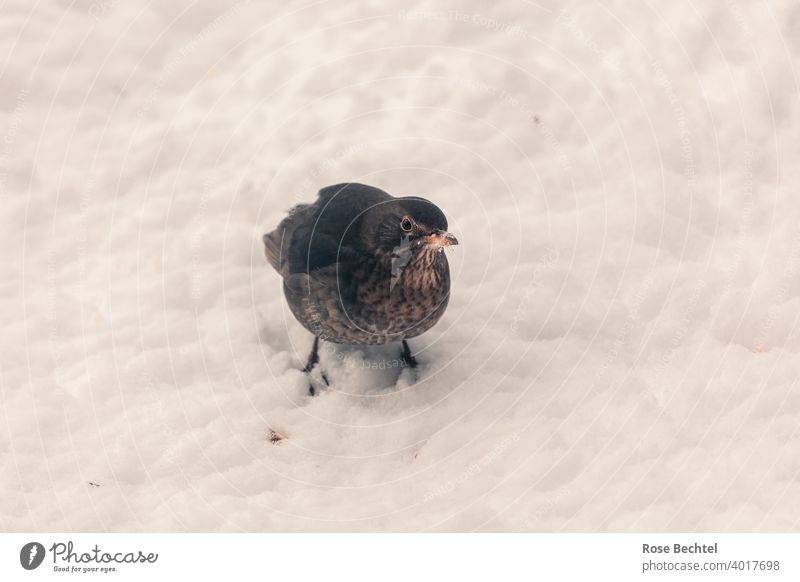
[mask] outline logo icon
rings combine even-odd
[[[37,542],[29,542],[23,546],[20,552],[20,562],[23,568],[27,570],[33,570],[40,566],[45,557],[45,549],[43,545]]]

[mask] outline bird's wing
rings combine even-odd
[[[270,263],[285,279],[290,275],[298,273],[311,274],[315,271],[337,263],[344,269],[353,261],[357,261],[364,250],[360,250],[357,238],[359,218],[371,207],[392,198],[389,194],[377,188],[355,183],[344,183],[320,189],[316,203],[296,206],[274,231],[264,235],[265,253]]]
[[[289,273],[305,273],[312,275],[319,270],[338,265],[338,269],[348,269],[349,265],[359,260],[361,253],[341,238],[329,234],[317,229],[309,233],[300,233],[301,235],[293,240],[290,250],[290,256]]]
[[[310,273],[294,273],[287,276],[284,280],[287,287],[296,292],[308,292],[310,288],[323,287],[334,289],[338,286],[338,279],[339,273],[344,271],[341,265],[333,264],[315,270]]]
[[[284,278],[284,285],[295,294],[318,298],[322,297],[347,302],[355,299],[356,288],[352,284],[352,273],[351,266],[338,263],[334,263],[320,268],[315,269],[309,273],[293,273]],[[325,292],[320,293],[323,287]]]

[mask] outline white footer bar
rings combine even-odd
[[[593,580],[670,580],[715,581],[738,580],[779,581],[800,580],[800,534],[334,534],[13,534],[0,534],[0,580],[184,580],[191,576],[202,580],[225,576],[231,581],[270,580],[285,582],[296,580],[399,581],[434,580],[440,581]]]

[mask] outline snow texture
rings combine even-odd
[[[544,2],[123,2],[119,0],[11,0],[0,12],[0,186],[2,225],[0,400],[0,529],[7,531],[383,531],[797,530],[800,519],[800,248],[798,190],[800,183],[800,6],[796,1]],[[398,366],[399,345],[363,349],[324,345],[321,359],[333,386],[312,399],[300,369],[312,342],[284,305],[279,278],[265,260],[260,239],[295,203],[311,201],[321,186],[344,181],[367,182],[400,196],[423,195],[443,208],[461,245],[448,251],[454,282],[449,310],[436,327],[411,343],[421,363],[418,378]]]

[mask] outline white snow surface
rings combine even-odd
[[[565,531],[796,530],[800,521],[800,204],[800,81],[800,5],[796,0],[505,2],[123,2],[119,0],[11,0],[0,8],[0,184],[3,258],[0,285],[0,529],[7,531]],[[410,343],[421,363],[417,379],[394,365],[398,344],[365,349],[326,345],[321,358],[332,388],[311,399],[301,369],[312,338],[291,316],[259,241],[295,203],[312,201],[320,187],[343,181],[366,182],[399,196],[422,195],[442,207],[462,245],[448,250],[453,278],[451,306],[435,328]]]

